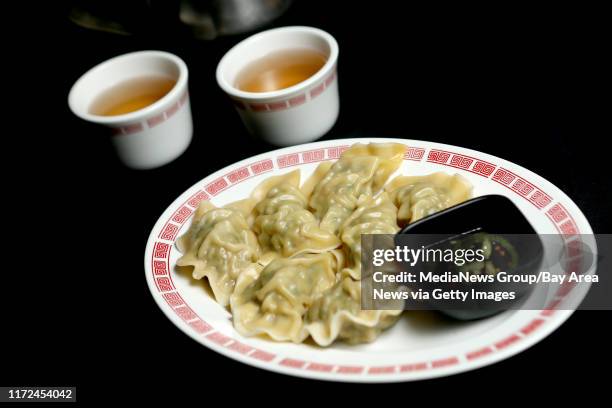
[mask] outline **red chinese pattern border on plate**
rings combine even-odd
[[[206,200],[222,191],[247,179],[272,170],[275,161],[279,169],[296,165],[338,158],[349,146],[339,145],[325,148],[315,149],[277,156],[276,160],[266,159],[246,165],[214,180],[192,195],[173,212],[162,228],[157,237],[172,243],[156,241],[152,253],[151,264],[153,279],[158,291],[167,304],[183,321],[208,340],[231,351],[265,362],[272,362],[278,356],[242,343],[216,330],[193,310],[182,297],[174,285],[170,269],[170,253],[177,232],[202,200]],[[393,374],[442,368],[460,364],[462,356],[470,362],[507,348],[534,332],[546,322],[546,318],[554,313],[561,300],[554,303],[518,331],[488,346],[468,352],[461,356],[452,356],[440,359],[383,366],[351,366],[327,364],[284,358],[276,364],[289,368],[330,373],[359,375],[364,374],[370,375]],[[496,171],[502,168],[492,163],[462,154],[436,149],[430,149],[427,161],[471,172],[487,178],[495,177]],[[560,203],[555,203],[544,213],[564,238],[568,247],[579,232],[578,227],[570,212]],[[503,168],[503,170],[516,177],[506,183],[495,180],[520,196],[529,200],[525,192],[533,195],[535,191],[540,191],[548,197],[550,196],[530,182],[521,177],[520,178],[534,189],[512,188],[509,184],[519,176]],[[418,147],[408,147],[404,156],[405,160],[421,161],[427,149]],[[547,204],[535,207],[542,211],[552,201],[552,197]],[[476,170],[477,163],[481,163]]]

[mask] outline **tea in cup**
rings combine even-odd
[[[338,117],[339,103],[336,68],[339,50],[336,40],[325,31],[310,27],[293,26],[273,29],[256,34],[239,43],[227,52],[218,64],[216,75],[218,84],[232,100],[242,120],[249,131],[270,143],[281,146],[303,143],[318,139],[330,130]]]
[[[84,120],[107,127],[111,131],[113,143],[122,162],[129,167],[139,169],[147,169],[161,166],[180,156],[187,148],[192,138],[193,129],[188,90],[188,71],[185,63],[178,57],[170,53],[158,51],[140,51],[119,56],[106,61],[89,70],[73,85],[68,98],[69,105],[73,113]]]

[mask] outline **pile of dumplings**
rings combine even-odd
[[[425,176],[399,176],[387,183],[388,179],[401,165],[406,146],[395,143],[353,144],[335,163],[327,162],[320,164],[311,177],[302,184],[299,170],[268,178],[256,187],[249,198],[218,208],[206,200],[201,203],[186,234],[178,239],[177,245],[182,254],[177,265],[193,267],[193,279],[207,279],[217,302],[231,310],[234,327],[244,336],[261,336],[278,341],[302,342],[310,336],[319,346],[328,346],[338,339],[354,344],[374,341],[383,330],[395,325],[402,310],[361,310],[361,234],[394,234],[404,225],[466,200],[471,197],[471,185],[462,176],[436,173]]]

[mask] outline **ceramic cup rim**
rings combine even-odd
[[[96,65],[81,75],[73,85],[68,96],[68,103],[71,110],[75,115],[87,121],[100,124],[115,124],[141,120],[174,100],[179,98],[182,91],[187,86],[188,76],[188,71],[186,63],[179,57],[171,53],[154,50],[146,50],[127,53],[106,60]],[[77,97],[83,92],[87,92],[84,88],[87,82],[92,76],[101,71],[114,64],[128,60],[137,60],[144,57],[153,57],[162,59],[173,63],[178,69],[178,77],[175,85],[168,93],[154,103],[136,111],[118,115],[108,116],[96,115],[88,112],[88,106],[83,106],[77,102]]]
[[[221,89],[229,95],[244,100],[257,100],[281,98],[303,90],[318,82],[330,72],[337,62],[339,51],[338,43],[332,35],[323,30],[314,27],[302,26],[286,26],[263,31],[253,35],[243,40],[228,50],[222,58],[217,66],[216,75],[217,82]],[[264,92],[249,92],[240,90],[227,81],[225,74],[230,60],[253,43],[261,40],[267,37],[281,35],[284,33],[302,33],[317,36],[326,42],[330,50],[329,56],[325,64],[313,75],[303,81],[289,87],[274,91]]]

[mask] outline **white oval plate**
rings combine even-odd
[[[265,178],[299,168],[304,181],[321,161],[337,159],[344,149],[356,142],[401,142],[409,147],[399,173],[416,175],[442,171],[464,175],[474,186],[474,195],[501,194],[510,198],[521,209],[539,234],[558,234],[562,237],[570,237],[575,234],[592,234],[592,229],[582,212],[559,188],[532,172],[505,160],[476,151],[449,145],[406,139],[342,139],[294,146],[258,155],[229,166],[201,180],[176,199],[159,218],[148,239],[145,254],[146,281],[156,302],[169,319],[180,329],[202,345],[238,361],[269,370],[292,375],[327,380],[359,382],[386,382],[415,380],[448,375],[473,369],[499,361],[522,351],[544,338],[563,323],[571,314],[572,310],[511,311],[480,321],[450,323],[434,314],[405,314],[395,326],[385,332],[373,343],[355,346],[339,343],[323,348],[308,344],[279,343],[257,338],[245,338],[233,329],[230,313],[211,298],[203,283],[175,270],[176,261],[180,255],[174,245],[175,239],[187,230],[192,213],[202,199],[207,199],[218,206],[247,197],[255,186]]]

